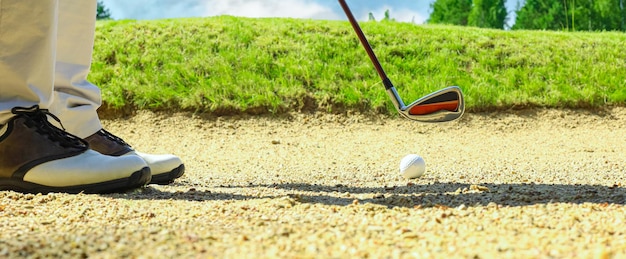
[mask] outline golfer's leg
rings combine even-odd
[[[56,66],[54,84],[54,101],[50,108],[53,113],[60,118],[68,132],[82,138],[88,137],[102,128],[98,115],[96,111],[101,103],[101,93],[99,88],[86,80],[89,72],[94,42],[96,11],[97,0],[59,0],[59,10]]]
[[[101,94],[100,89],[86,80],[89,71],[94,43],[96,8],[97,4],[95,0],[59,0],[59,19],[57,57],[54,90],[54,102],[51,106],[51,110],[62,120],[65,127],[69,132],[88,141],[92,149],[106,155],[115,156],[121,156],[128,155],[141,157],[148,165],[152,173],[152,183],[166,184],[181,176],[184,172],[184,166],[180,158],[170,154],[160,155],[148,154],[135,151],[127,143],[103,129],[96,111],[101,103]]]
[[[15,107],[29,107],[37,104],[46,109],[50,102],[53,89],[52,85],[54,66],[54,50],[56,42],[56,30],[55,26],[57,5],[56,1],[24,0],[0,0],[0,124],[5,124],[13,115],[10,110]]]
[[[2,117],[0,128],[0,190],[9,190],[38,193],[53,192],[108,192],[121,189],[138,187],[147,183],[151,177],[148,166],[143,159],[136,157],[113,157],[104,155],[89,149],[85,143],[48,123],[50,113],[44,109],[53,98],[53,86],[54,58],[56,39],[57,12],[58,4],[57,0],[0,0],[0,110]]]

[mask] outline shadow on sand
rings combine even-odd
[[[239,191],[230,192],[202,191],[192,188],[183,192],[164,192],[152,187],[147,187],[129,194],[114,194],[110,196],[128,199],[149,200],[158,200],[162,199],[196,201],[233,200],[242,200],[291,197],[300,203],[311,203],[342,206],[353,204],[356,199],[360,204],[369,203],[382,205],[390,207],[425,207],[440,206],[457,207],[462,205],[469,206],[484,206],[493,203],[503,206],[524,206],[537,204],[564,203],[580,204],[586,203],[626,205],[626,193],[624,188],[620,186],[543,184],[491,184],[487,183],[476,185],[453,183],[436,183],[432,184],[385,187],[354,187],[342,185],[330,186],[301,183],[289,183],[285,184],[250,185],[242,186],[220,186],[219,190],[230,189],[236,189],[255,188],[260,190],[261,196],[238,195]],[[264,189],[281,189],[284,195],[262,195]]]

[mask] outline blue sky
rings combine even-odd
[[[111,12],[114,19],[154,19],[188,17],[203,17],[221,15],[231,15],[249,17],[285,17],[334,20],[344,20],[345,16],[337,0],[102,0],[104,4]],[[366,20],[371,11],[377,19],[384,17],[384,11],[389,10],[393,19],[405,22],[423,23],[428,17],[430,12],[430,4],[435,0],[347,0],[347,1],[358,20]],[[507,0],[507,6],[511,13],[518,0]]]

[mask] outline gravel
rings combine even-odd
[[[469,114],[457,122],[432,125],[375,115],[353,114],[294,114],[272,117],[233,117],[219,118],[183,113],[178,114],[139,112],[130,117],[104,120],[104,126],[143,152],[173,153],[185,160],[187,171],[184,176],[169,186],[152,185],[125,193],[101,195],[27,194],[0,191],[0,257],[113,258],[128,257],[139,258],[410,258],[618,258],[626,256],[626,194],[624,190],[626,167],[626,108],[611,108],[604,110],[530,110]],[[410,152],[420,154],[426,161],[426,174],[419,179],[405,180],[399,175],[399,160]]]

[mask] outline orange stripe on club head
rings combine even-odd
[[[409,114],[412,115],[422,115],[431,114],[435,112],[444,110],[453,112],[458,110],[459,103],[458,99],[453,101],[441,102],[431,104],[427,104],[414,106],[409,110]]]

